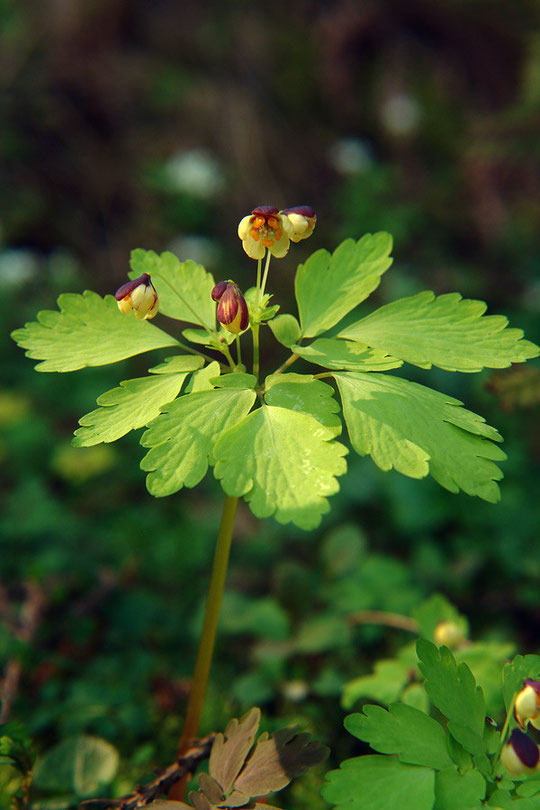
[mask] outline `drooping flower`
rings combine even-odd
[[[540,750],[537,744],[525,733],[515,728],[512,732],[508,741],[504,746],[501,755],[501,762],[509,775],[515,777],[525,774],[530,774],[536,771],[540,763]]]
[[[292,224],[294,231],[290,236],[291,241],[298,242],[311,236],[315,227],[317,218],[314,210],[311,206],[304,205],[283,209],[279,214],[285,215]]]
[[[516,697],[514,708],[514,715],[516,720],[521,727],[525,729],[529,721],[535,728],[540,729],[540,681],[527,678],[525,678],[523,687]]]
[[[214,301],[219,301],[216,314],[217,319],[226,329],[232,333],[237,334],[245,330],[249,324],[249,315],[246,301],[239,288],[234,281],[228,280],[217,283],[214,287],[211,294]]]
[[[123,285],[116,291],[115,295],[120,311],[124,314],[128,314],[133,310],[137,319],[152,319],[158,312],[159,306],[157,293],[147,273],[143,273],[140,277]]]
[[[465,635],[462,628],[456,622],[444,620],[437,624],[434,631],[434,641],[439,646],[444,645],[450,648],[458,647],[465,639]]]
[[[282,215],[276,207],[263,205],[255,208],[252,213],[241,220],[238,226],[238,235],[242,241],[245,252],[253,259],[263,259],[266,247],[274,257],[279,258],[285,256],[288,251],[294,230],[294,226],[286,215]]]

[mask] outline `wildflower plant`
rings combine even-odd
[[[140,441],[145,453],[141,463],[151,496],[163,497],[200,484],[211,466],[226,495],[204,624],[180,750],[196,736],[210,666],[238,498],[244,498],[255,516],[314,530],[330,507],[328,498],[337,492],[349,449],[342,437],[344,424],[351,448],[361,456],[370,455],[378,467],[419,479],[431,474],[442,487],[496,503],[499,499],[500,461],[504,460],[500,433],[454,398],[391,373],[405,365],[469,373],[523,362],[540,352],[500,315],[486,315],[484,302],[464,299],[456,292],[440,295],[426,291],[374,309],[370,314],[355,318],[354,311],[378,286],[391,264],[392,237],[382,232],[346,240],[332,252],[317,250],[296,270],[295,289],[298,315],[283,314],[267,288],[271,258],[283,258],[290,248],[313,233],[317,218],[310,205],[283,209],[261,205],[242,219],[237,230],[246,254],[255,261],[253,286],[243,293],[233,279],[217,282],[203,266],[173,255],[138,249],[132,252],[130,281],[105,299],[90,291],[59,296],[57,311],[46,311],[12,335],[43,372],[64,372],[112,363],[155,349],[167,350],[163,359],[144,376],[126,380],[97,398],[97,408],[81,418],[73,442],[78,448],[115,441],[131,431],[145,428]],[[260,337],[275,339],[287,352],[274,370],[260,369]],[[160,326],[150,321],[160,312]]]

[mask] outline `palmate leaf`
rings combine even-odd
[[[430,473],[442,486],[455,493],[461,489],[468,494],[478,496],[490,502],[496,502],[501,497],[496,481],[502,478],[502,473],[493,461],[506,459],[504,452],[489,440],[501,441],[500,435],[479,416],[463,408],[458,400],[413,382],[391,376],[374,373],[345,372],[334,374],[341,394],[344,415],[352,445],[360,455],[370,454],[377,465],[385,471],[394,468],[398,471],[413,478],[420,478]]]
[[[324,338],[319,338],[306,347],[294,345],[290,349],[306,360],[330,369],[338,369],[365,371],[381,371],[401,367],[403,361],[389,355],[383,350],[371,348],[364,344],[347,340]]]
[[[228,793],[237,777],[254,742],[260,721],[260,712],[259,708],[253,708],[239,720],[235,719],[231,720],[227,726],[224,733],[217,734],[212,747],[209,763],[209,773],[220,785],[224,793]]]
[[[198,391],[181,396],[163,408],[163,412],[151,423],[141,439],[142,446],[150,449],[141,462],[141,469],[148,471],[147,484],[149,492],[157,498],[174,493],[184,486],[192,487],[201,481],[213,460],[213,444],[223,431],[236,424],[249,412],[256,398],[255,392],[251,389],[222,388]]]
[[[362,342],[386,352],[422,368],[429,368],[433,365],[449,371],[476,372],[486,368],[502,368],[537,356],[540,350],[532,343],[523,339],[523,330],[507,328],[508,321],[506,317],[498,315],[483,316],[487,306],[483,301],[464,299],[457,292],[436,297],[430,290],[416,295],[387,304],[356,323],[341,331],[339,337]]]
[[[345,720],[345,726],[349,732],[360,739],[368,742],[376,752],[387,754],[397,754],[401,761],[410,764],[427,766],[440,771],[453,766],[448,750],[446,735],[441,725],[422,711],[402,703],[394,703],[387,710],[379,706],[369,705],[363,707],[363,714],[349,715]]]
[[[216,460],[215,475],[220,480],[226,493],[231,496],[244,496],[256,517],[268,517],[272,514],[279,523],[291,522],[303,529],[315,528],[320,523],[321,515],[330,510],[327,498],[340,488],[335,477],[346,473],[346,463],[343,457],[348,451],[344,446],[332,440],[336,430],[328,428],[308,414],[281,407],[263,405],[221,436],[214,448]]]
[[[435,791],[436,801],[433,810],[479,810],[483,807],[482,802],[486,793],[486,782],[478,770],[471,770],[465,773],[459,773],[455,767],[435,774]]]
[[[335,325],[350,311],[367,297],[379,284],[381,275],[390,267],[392,260],[389,256],[392,246],[392,238],[388,233],[380,232],[375,234],[367,234],[357,242],[352,239],[347,239],[331,254],[325,250],[318,250],[302,265],[298,267],[295,282],[295,289],[302,328],[302,336],[307,337],[314,337]]]
[[[159,255],[153,251],[137,249],[131,252],[130,264],[133,270],[128,275],[132,280],[144,273],[150,274],[159,298],[159,311],[169,317],[199,325],[210,331],[215,331],[215,315],[216,305],[210,296],[215,283],[213,277],[204,267],[190,260],[181,263],[175,255],[168,251]]]
[[[428,768],[405,764],[392,758],[378,755],[367,755],[344,761],[338,770],[330,771],[326,777],[327,781],[322,790],[323,798],[332,805],[350,810],[396,810],[400,808],[408,810],[432,810],[435,797],[434,787],[435,777],[434,771]]]
[[[81,427],[76,430],[73,442],[76,447],[91,446],[103,442],[107,443],[115,441],[132,430],[143,427],[159,415],[161,406],[174,400],[177,396],[188,373],[186,372],[168,374],[160,373],[152,377],[137,378],[121,382],[119,387],[102,394],[97,401],[99,408],[83,416],[79,421]]]
[[[92,291],[86,291],[82,294],[63,294],[58,299],[59,311],[43,311],[38,314],[36,322],[27,323],[24,327],[13,332],[12,337],[26,352],[27,356],[43,361],[36,366],[36,370],[66,372],[88,367],[109,364],[150,350],[177,345],[177,340],[146,320],[137,320],[132,312],[129,316],[121,314],[113,296],[102,298]]]

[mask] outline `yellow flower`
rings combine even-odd
[[[286,216],[293,226],[294,232],[290,237],[291,241],[298,242],[311,236],[315,227],[317,217],[314,210],[311,206],[303,205],[281,210],[280,214]]]
[[[217,319],[226,329],[232,333],[237,334],[245,330],[249,324],[249,315],[246,301],[239,288],[233,281],[228,280],[217,283],[212,291],[211,295],[214,300],[219,302],[216,314]]]
[[[266,247],[274,257],[281,258],[287,254],[290,244],[290,240],[294,234],[294,227],[288,217],[281,214],[274,206],[257,206],[252,213],[241,220],[238,227],[238,235],[245,251],[252,259],[263,259]]]
[[[529,721],[536,729],[540,728],[540,681],[526,678],[523,687],[516,697],[514,708],[514,715],[517,722],[522,728],[526,728]]]
[[[140,277],[123,285],[116,291],[115,295],[120,311],[124,314],[129,314],[132,308],[137,319],[152,319],[157,313],[159,308],[158,297],[156,291],[151,282],[150,277],[147,273],[143,273]]]

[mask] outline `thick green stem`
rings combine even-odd
[[[240,337],[238,334],[236,337],[237,363],[239,365],[241,365],[242,361],[241,346]]]
[[[235,370],[236,366],[231,355],[229,348],[227,344],[223,344],[221,350],[227,359],[229,363],[230,367],[233,371]]]
[[[193,739],[197,737],[214,648],[222,598],[226,577],[238,498],[227,496],[225,502],[218,536],[201,637],[198,650],[191,691],[178,751],[180,756],[187,749]]]
[[[507,712],[506,718],[501,732],[497,749],[492,762],[492,775],[496,774],[499,761],[502,750],[507,734],[511,718],[513,717],[514,711],[514,706],[517,695],[517,691],[513,696]]]
[[[262,259],[257,259],[257,278],[256,282],[257,298],[257,306],[260,304],[261,296],[260,292],[261,274]]]

